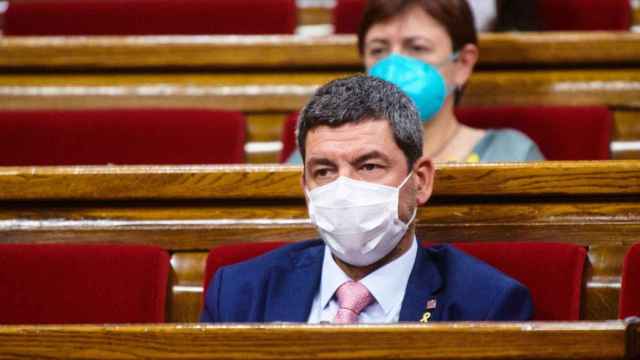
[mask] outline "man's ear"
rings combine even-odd
[[[433,190],[433,186],[435,175],[435,169],[431,160],[428,157],[424,156],[416,161],[413,168],[414,175],[414,180],[416,187],[416,202],[418,206],[425,204],[431,196]]]
[[[464,86],[468,81],[471,76],[474,67],[478,59],[479,54],[479,50],[477,46],[473,44],[467,44],[459,50],[458,59],[455,64],[456,64],[456,71],[454,81],[456,86]]]

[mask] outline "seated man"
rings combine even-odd
[[[448,245],[422,248],[415,236],[416,209],[430,198],[434,179],[434,167],[429,159],[422,157],[423,133],[417,111],[411,100],[393,85],[382,80],[361,75],[332,81],[319,89],[301,113],[297,127],[297,140],[305,164],[301,181],[311,219],[323,239],[288,245],[252,260],[218,269],[207,292],[201,322],[267,322],[276,321],[322,323],[386,323],[402,321],[430,321],[527,320],[532,317],[532,304],[528,290],[522,285],[482,262]]]

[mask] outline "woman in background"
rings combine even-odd
[[[435,161],[478,162],[526,161],[544,159],[536,144],[519,131],[508,129],[494,129],[486,130],[471,128],[460,123],[454,113],[454,107],[460,100],[465,86],[471,75],[479,55],[477,35],[471,10],[466,0],[369,0],[358,34],[358,48],[368,73],[396,84],[414,101],[420,113],[424,128],[424,155]],[[301,163],[300,154],[295,151],[288,163]]]

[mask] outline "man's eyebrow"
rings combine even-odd
[[[352,160],[352,164],[357,165],[373,159],[379,159],[387,163],[390,163],[391,161],[389,157],[380,151],[374,150],[359,156],[353,161]]]
[[[383,38],[373,38],[371,39],[365,43],[365,47],[367,45],[377,44],[388,45],[389,43],[389,41]]]
[[[314,157],[310,157],[306,165],[310,167],[322,165],[329,166],[334,166],[333,162],[326,158]]]

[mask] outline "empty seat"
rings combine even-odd
[[[583,247],[572,244],[530,243],[471,243],[467,244],[456,244],[455,246],[489,264],[508,275],[519,281],[529,288],[535,308],[534,320],[551,320],[555,321],[578,320],[580,316],[580,299],[584,264],[586,257],[586,251]],[[217,269],[223,266],[247,260],[283,245],[283,242],[268,242],[225,245],[218,246],[210,251],[205,272],[205,293],[210,281]]]
[[[571,31],[618,30],[625,31],[630,29],[632,22],[632,16],[631,1],[625,0],[538,0],[538,6],[539,22],[542,26],[542,30],[565,31]]]
[[[619,316],[623,319],[630,316],[640,316],[640,243],[633,245],[626,255],[623,263],[622,280],[619,308]]]
[[[244,162],[244,151],[246,120],[241,112],[197,110],[133,109],[122,110],[30,111],[0,111],[0,162],[0,166],[71,165],[136,164],[227,164]]]
[[[37,1],[12,1],[9,6],[5,15],[4,34],[9,35],[151,35],[174,34],[188,35],[199,34],[293,34],[296,26],[296,7],[295,0],[186,0],[177,1],[171,0],[39,0]]]
[[[165,316],[165,302],[169,270],[169,255],[159,247],[143,246],[77,245],[65,245],[1,244],[0,252],[0,324],[142,323],[164,322]]]
[[[334,32],[338,34],[343,34],[356,33],[362,20],[365,7],[366,7],[366,0],[337,0],[337,1],[332,14],[333,18]]]
[[[610,144],[613,127],[613,117],[610,111],[605,107],[596,106],[586,107],[569,107],[558,106],[554,107],[462,107],[455,110],[457,117],[461,123],[478,128],[513,128],[521,131],[535,141],[547,160],[602,160],[610,158]],[[284,163],[296,148],[295,130],[298,113],[293,113],[286,120],[283,126],[281,138],[283,145],[279,160]],[[566,136],[572,134],[571,138]]]

